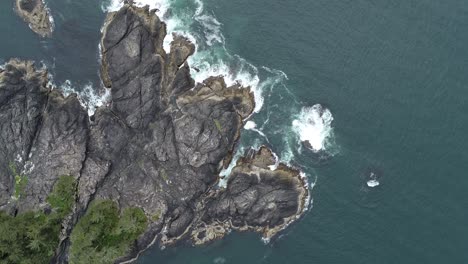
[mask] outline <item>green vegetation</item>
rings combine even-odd
[[[166,171],[163,167],[160,171],[160,173],[161,177],[166,181],[167,184],[169,181],[169,179]]]
[[[77,181],[71,176],[62,176],[59,180],[55,185],[51,194],[48,196],[47,201],[52,207],[56,209],[56,211],[60,216],[64,217],[70,213],[73,206],[75,202],[75,196]]]
[[[161,217],[161,213],[162,213],[160,209],[158,209],[156,213],[151,216],[151,220],[154,222],[157,222]]]
[[[143,233],[147,226],[147,219],[142,209],[138,208],[127,208],[119,213],[119,208],[115,202],[108,200],[97,200],[91,203],[85,215],[79,221],[72,232],[71,237],[70,260],[70,264],[109,263],[113,263],[118,258],[128,253],[138,236]]]
[[[18,200],[23,192],[27,184],[27,177],[17,172],[17,170],[16,165],[12,162],[10,162],[9,166],[10,170],[13,175],[15,179],[14,193],[13,195],[14,199]]]
[[[0,212],[0,263],[15,264],[45,264],[49,263],[54,254],[59,242],[59,236],[61,229],[61,225],[63,218],[71,211],[75,194],[76,181],[70,176],[62,176],[56,183],[52,192],[47,200],[51,204],[52,212],[48,214],[42,212],[28,212],[17,215],[16,217]]]
[[[221,134],[223,132],[222,129],[221,123],[218,121],[220,120],[214,119],[214,122],[216,127]]]

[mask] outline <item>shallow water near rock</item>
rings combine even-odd
[[[258,235],[233,233],[225,239],[206,246],[194,248],[185,244],[162,251],[156,248],[149,250],[140,258],[139,263],[280,263],[458,263],[468,262],[468,255],[465,249],[468,235],[466,187],[468,183],[465,175],[468,168],[465,136],[468,126],[467,104],[468,66],[467,3],[462,1],[434,1],[430,3],[401,1],[388,2],[297,1],[293,4],[279,1],[251,1],[203,0],[205,12],[218,19],[226,48],[232,57],[236,54],[258,68],[264,97],[263,109],[252,117],[257,129],[265,134],[279,158],[300,167],[317,184],[312,192],[313,208],[298,222],[266,246]],[[57,84],[71,80],[77,90],[90,82],[97,90],[100,86],[98,68],[100,29],[105,16],[101,9],[101,2],[92,0],[78,1],[48,0],[56,25],[52,39],[42,39],[34,34],[13,11],[13,5],[7,1],[0,1],[0,60],[17,57],[42,61],[49,66]],[[291,125],[304,107],[311,107],[318,103],[326,106],[333,115],[334,146],[330,150],[334,155],[324,164],[317,165],[316,154],[301,145]],[[245,130],[241,146],[259,146],[267,140],[254,130]],[[369,167],[377,168],[383,175],[378,188],[368,188],[366,174]],[[175,0],[173,13],[183,13],[187,7]],[[272,78],[280,75],[274,69],[284,72],[288,78]],[[190,29],[201,34],[203,28],[195,26]]]

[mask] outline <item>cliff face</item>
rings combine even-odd
[[[0,73],[0,170],[4,172],[0,176],[0,210],[14,214],[48,207],[46,198],[60,175],[71,175],[77,180],[76,201],[73,212],[63,223],[62,242],[56,253],[55,262],[67,262],[70,245],[68,237],[93,200],[113,200],[122,208],[137,207],[143,210],[148,219],[147,228],[122,261],[134,257],[157,239],[163,246],[187,237],[197,244],[201,244],[223,236],[232,229],[262,232],[265,238],[271,238],[304,211],[309,193],[298,171],[280,164],[275,170],[270,170],[276,164],[272,154],[266,147],[239,160],[230,177],[226,189],[218,189],[216,185],[221,169],[229,164],[243,124],[254,108],[253,94],[248,87],[227,87],[222,77],[212,77],[196,85],[191,77],[187,59],[196,49],[186,38],[177,36],[172,44],[170,54],[166,54],[162,46],[166,34],[165,25],[153,12],[126,4],[120,11],[109,14],[105,24],[101,45],[103,57],[101,74],[104,84],[111,89],[111,101],[109,107],[101,108],[90,119],[75,96],[65,98],[57,91],[46,88],[47,79],[45,70],[36,70],[30,62],[11,60]],[[15,197],[15,174],[20,174],[28,181]]]

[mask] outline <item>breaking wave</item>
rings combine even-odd
[[[332,126],[333,118],[332,114],[329,109],[326,108],[319,104],[317,104],[311,107],[303,107],[298,117],[292,124],[294,132],[298,135],[299,140],[315,153],[326,150],[332,145],[333,135],[333,130]]]
[[[167,24],[167,35],[164,44],[164,48],[168,53],[173,37],[173,33],[185,36],[193,42],[196,46],[196,51],[194,55],[190,57],[188,61],[191,67],[191,74],[195,81],[200,83],[210,76],[223,76],[228,86],[239,84],[245,87],[250,87],[254,93],[256,105],[254,112],[258,113],[261,109],[263,105],[264,99],[262,95],[262,86],[264,82],[273,79],[283,78],[280,74],[270,74],[264,78],[259,77],[259,69],[244,59],[237,55],[230,54],[225,47],[225,38],[221,31],[222,25],[213,14],[205,10],[203,2],[199,0],[138,0],[133,2],[139,6],[149,5],[150,9],[155,9],[156,14]],[[102,7],[103,12],[110,12],[119,10],[123,5],[124,0],[104,0]],[[182,6],[185,8],[176,8]]]
[[[239,157],[243,156],[245,151],[252,147],[257,149],[264,144],[274,143],[275,147],[277,162],[271,169],[275,169],[279,162],[295,165],[296,155],[301,155],[301,142],[297,148],[296,141],[309,142],[312,152],[329,155],[333,153],[333,132],[332,125],[333,117],[330,111],[318,104],[312,107],[303,107],[286,85],[288,77],[284,72],[263,66],[257,67],[242,57],[229,51],[225,45],[226,39],[222,32],[223,25],[208,8],[204,6],[203,0],[139,0],[134,1],[136,5],[141,6],[148,5],[167,24],[167,35],[164,42],[164,48],[166,52],[170,52],[170,44],[173,39],[173,33],[187,37],[196,47],[196,51],[188,60],[192,76],[196,82],[200,83],[212,76],[223,76],[228,86],[239,84],[252,90],[255,98],[255,114],[247,118],[244,128],[256,133],[247,133],[241,138],[230,165],[220,173],[219,187],[226,187],[229,176]],[[103,0],[102,11],[107,12],[118,11],[123,5],[123,0]],[[316,183],[314,179],[310,188]]]
[[[70,80],[66,80],[63,84],[58,87],[63,92],[66,97],[73,93],[77,94],[77,96],[82,106],[88,111],[88,115],[93,116],[97,108],[107,105],[110,100],[110,89],[105,88],[100,90],[100,92],[95,92],[98,90],[93,87],[92,83],[89,83],[83,86],[79,89],[75,88]]]
[[[76,94],[78,99],[80,103],[87,111],[89,116],[93,116],[97,108],[105,106],[110,102],[111,94],[110,89],[104,88],[98,89],[94,88],[92,83],[90,82],[84,85],[80,86],[75,85],[69,80],[64,81],[61,85],[56,85],[53,79],[53,76],[49,74],[49,80],[48,87],[51,87],[53,89],[59,89],[64,95],[66,98],[72,94]]]

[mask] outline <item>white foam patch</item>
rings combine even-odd
[[[168,1],[156,0],[134,0],[134,4],[140,7],[149,6],[150,11],[151,10],[156,9],[163,14],[165,14],[167,10],[168,5]],[[106,0],[102,3],[101,7],[104,12],[113,12],[117,11],[124,6],[124,0]]]
[[[222,188],[226,188],[227,186],[228,178],[231,173],[233,168],[234,168],[237,163],[238,159],[244,154],[244,149],[241,145],[236,152],[234,156],[231,161],[231,162],[227,168],[223,169],[220,173],[221,178],[219,182],[218,183],[218,187]]]
[[[375,173],[371,172],[370,177],[368,178],[370,178],[367,182],[367,186],[371,188],[372,188],[376,187],[380,185],[380,183],[377,179],[377,175]]]
[[[311,107],[304,107],[301,111],[298,118],[292,122],[293,129],[299,137],[300,141],[309,143],[311,147],[314,152],[318,152],[326,149],[330,138],[333,134],[333,130],[332,125],[333,117],[331,112],[326,108],[319,104],[317,104]]]
[[[226,259],[222,257],[218,257],[214,259],[213,262],[215,264],[222,264],[226,263]]]
[[[268,166],[271,171],[275,171],[278,167],[280,163],[280,161],[278,155],[274,152],[272,150],[272,153],[275,159],[275,163],[274,165],[270,165]]]
[[[93,87],[91,83],[85,85],[79,89],[75,89],[75,88],[70,80],[66,80],[62,85],[58,87],[66,97],[74,93],[76,94],[82,106],[88,111],[88,115],[93,116],[97,108],[107,105],[109,103],[111,95],[110,89],[103,88],[99,93]]]
[[[114,12],[119,10],[124,4],[123,0],[108,0],[103,2],[101,6],[102,11],[103,9],[103,12]]]
[[[317,181],[317,177],[315,177],[314,182],[310,183],[310,185],[309,184],[309,177],[302,171],[300,171],[300,177],[303,179],[304,183],[304,187],[309,190],[308,191],[307,197],[306,197],[304,206],[303,211],[304,212],[310,209],[312,207],[310,207],[312,203],[311,192],[312,190],[315,186]],[[299,218],[302,214],[298,216]],[[310,186],[310,188],[308,187]]]
[[[221,32],[221,28],[222,24],[213,16],[209,15],[196,15],[195,18],[198,22],[204,26],[203,33],[204,31],[204,36],[206,40],[206,45],[211,46],[216,42],[220,43],[224,43],[225,41],[224,37]]]
[[[252,121],[247,121],[245,125],[244,126],[245,129],[250,130],[255,129],[256,127],[256,123]]]
[[[262,94],[262,88],[260,85],[260,79],[258,75],[258,69],[254,66],[238,56],[231,56],[223,49],[226,54],[222,54],[228,58],[226,59],[220,59],[213,61],[214,56],[216,60],[216,55],[209,51],[201,51],[197,52],[188,60],[190,65],[192,66],[191,70],[191,74],[195,81],[199,83],[212,76],[223,76],[227,86],[232,86],[238,84],[244,87],[250,87],[254,94],[255,104],[254,112],[258,113],[262,108],[264,101]],[[235,65],[228,65],[225,61],[236,61]]]
[[[376,180],[370,180],[367,182],[367,186],[372,188],[376,187],[380,185],[380,182]]]
[[[233,56],[228,53],[224,46],[225,39],[221,31],[222,24],[218,21],[214,15],[206,11],[201,0],[194,0],[187,3],[194,5],[194,8],[185,8],[182,13],[178,13],[173,10],[170,13],[171,5],[174,1],[170,0],[134,0],[135,5],[142,6],[148,5],[152,9],[158,9],[157,14],[167,24],[167,35],[164,41],[163,47],[166,52],[170,52],[170,44],[173,39],[173,33],[187,37],[196,47],[196,53],[188,59],[192,69],[191,73],[196,82],[200,83],[209,77],[216,76],[223,76],[228,86],[236,84],[246,87],[250,87],[254,93],[256,103],[254,112],[258,113],[263,105],[262,89],[257,68],[238,56]],[[103,2],[102,9],[105,12],[110,12],[117,11],[124,5],[123,0],[108,0]],[[194,32],[192,29],[195,22],[201,28],[201,32]],[[213,51],[217,51],[221,54],[213,54]]]
[[[46,0],[42,0],[42,2],[48,14],[48,19],[51,24],[51,31],[53,32],[55,29],[55,22],[50,9],[45,1]],[[31,25],[28,26],[31,28]]]
[[[261,130],[257,129],[257,126],[255,122],[249,120],[249,122],[248,120],[244,126],[244,129],[254,131],[258,133],[260,135],[265,138],[268,143],[269,141],[267,137]]]

